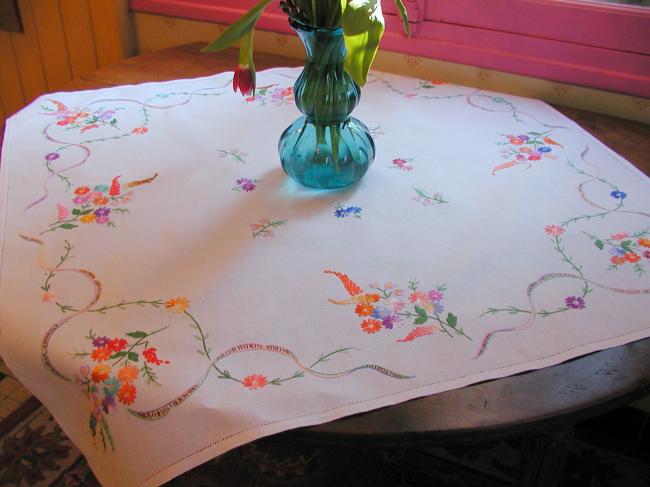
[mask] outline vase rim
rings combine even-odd
[[[320,32],[325,33],[336,34],[340,32],[342,35],[342,27],[322,27],[305,24],[293,18],[289,18],[289,23],[292,28],[296,30],[300,30],[310,32]]]

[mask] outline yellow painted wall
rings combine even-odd
[[[133,27],[130,23],[127,0],[17,0],[25,32],[18,33],[0,30],[0,131],[6,118],[43,93],[59,90],[68,82],[100,67],[107,66],[135,53],[135,41]]]
[[[643,122],[650,123],[650,99],[638,97],[512,74],[426,58],[384,51],[380,51],[373,68],[379,70],[421,78],[439,80],[522,96],[537,98],[551,103],[578,108]],[[211,23],[139,13],[134,13],[136,29],[137,41],[140,52],[152,51],[193,42],[207,42],[212,40],[223,30],[223,26]],[[255,50],[291,56],[304,57],[304,50],[296,36],[265,32],[258,30],[255,37]]]

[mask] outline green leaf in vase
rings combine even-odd
[[[260,0],[255,6],[223,32],[221,36],[207,46],[202,49],[202,52],[213,52],[222,50],[229,47],[239,40],[253,29],[257,21],[267,6],[275,0]]]
[[[379,43],[384,31],[384,22],[380,0],[350,0],[342,14],[342,27],[344,32],[346,51],[345,69],[352,78],[358,85],[363,86],[366,82],[368,73],[379,47]]]

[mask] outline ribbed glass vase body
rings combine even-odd
[[[292,26],[297,32],[307,51],[307,60],[303,71],[295,83],[294,92],[296,105],[304,115],[296,120],[282,135],[279,144],[279,152],[283,168],[288,175],[303,185],[314,188],[329,189],[344,187],[354,183],[361,179],[374,159],[375,147],[367,127],[360,121],[349,116],[360,100],[360,88],[344,70],[345,47],[342,29],[319,29],[292,22]]]

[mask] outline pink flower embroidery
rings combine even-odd
[[[410,171],[414,168],[412,167],[414,166],[407,164],[413,160],[412,159],[398,158],[392,160],[392,168],[400,169],[401,170],[406,171]]]
[[[134,134],[145,134],[148,132],[148,128],[146,127],[137,127],[132,130],[133,135]]]
[[[612,234],[611,237],[614,240],[621,240],[625,238],[629,237],[629,234],[625,232],[620,232],[622,233]]]
[[[565,231],[561,226],[555,225],[548,225],[544,227],[545,232],[549,235],[556,236],[561,236]]]
[[[64,220],[69,214],[69,209],[64,206],[61,204],[57,204],[58,220]]]

